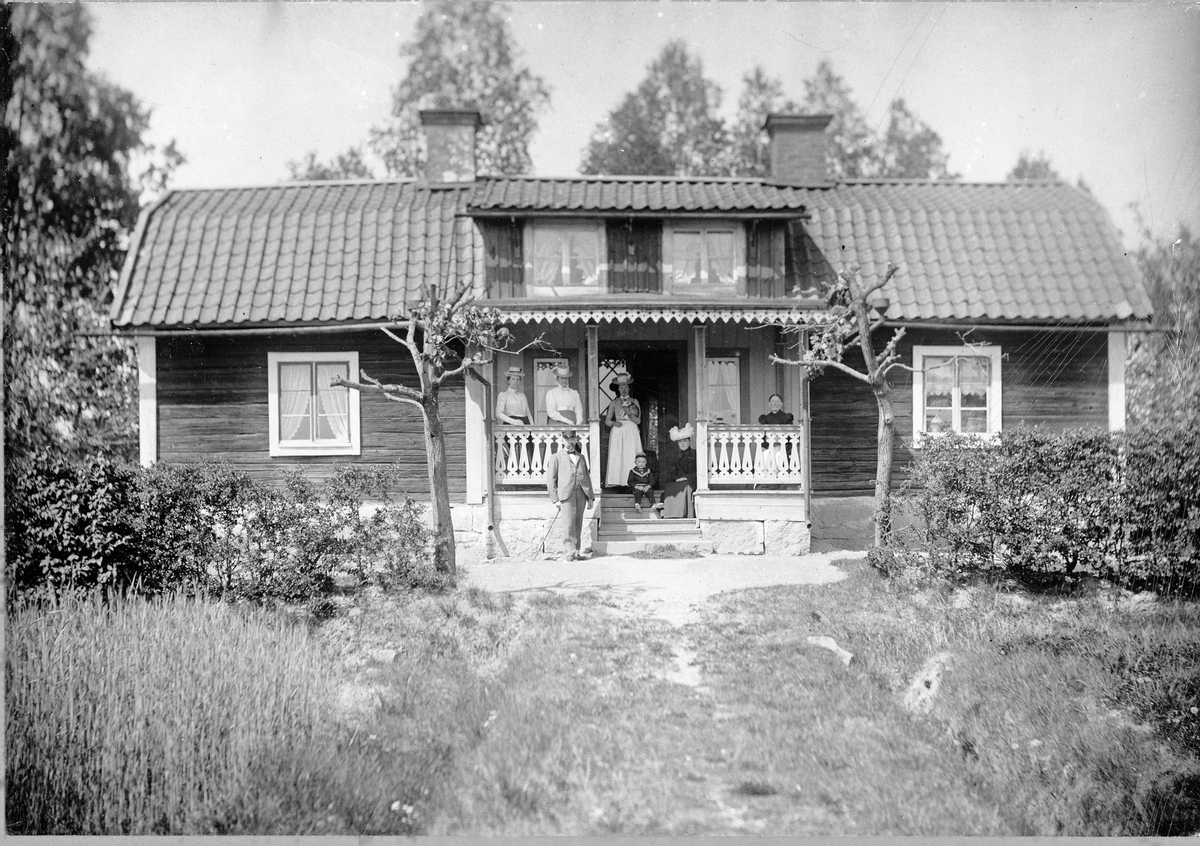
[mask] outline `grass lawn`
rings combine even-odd
[[[339,598],[336,616],[312,627],[293,647],[309,657],[292,665],[333,683],[310,685],[322,718],[303,722],[304,737],[275,736],[273,766],[287,777],[246,773],[239,804],[209,784],[222,803],[156,830],[165,833],[535,835],[751,834],[772,835],[1179,835],[1200,830],[1200,609],[1194,604],[1117,602],[1094,585],[1066,595],[1036,595],[1013,589],[906,589],[855,561],[846,561],[849,578],[835,584],[754,589],[720,595],[682,629],[650,616],[625,592],[491,594],[472,588],[441,595],[365,593]],[[31,637],[19,615],[9,623],[9,689],[40,673],[37,660],[52,661],[53,632],[44,637],[45,648],[11,648]],[[807,638],[827,636],[854,656],[848,665]],[[98,833],[151,831],[136,820]],[[8,819],[21,818],[9,791]],[[16,730],[10,698],[9,737]]]
[[[627,598],[600,591],[573,596],[539,592],[507,596],[488,613],[514,621],[510,641],[489,659],[487,702],[478,706],[478,739],[460,748],[420,812],[422,832],[434,834],[942,834],[1176,834],[1200,829],[1196,703],[1200,689],[1200,614],[1194,606],[1172,604],[1146,609],[1110,609],[1096,590],[1073,597],[1039,596],[989,589],[906,592],[860,563],[847,561],[850,578],[839,584],[752,589],[723,595],[683,630],[630,610]],[[476,631],[478,612],[463,602],[446,614],[445,633]],[[827,635],[856,656],[848,666],[806,638]]]

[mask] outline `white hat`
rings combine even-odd
[[[566,365],[556,367],[552,369],[555,376],[561,378],[571,376],[570,368]]]
[[[519,367],[509,367],[506,372],[506,378],[517,377],[523,377],[523,369]]]
[[[682,429],[675,427],[671,427],[669,435],[672,441],[677,442],[686,439],[691,439],[694,433],[692,425],[688,422]]]

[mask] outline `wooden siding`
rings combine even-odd
[[[969,337],[972,342],[984,341],[1000,346],[1002,353],[1002,427],[1034,426],[1053,431],[1092,426],[1107,428],[1107,335],[1101,331],[1057,331],[1029,332],[976,330]],[[832,370],[811,380],[812,450],[812,493],[860,495],[873,493],[876,463],[877,408],[873,393],[865,384]],[[912,448],[912,380],[910,371],[893,370],[895,424],[893,486],[902,483],[914,454]],[[911,365],[913,345],[962,345],[957,332],[909,329],[900,345],[903,362]],[[847,355],[848,364],[861,366],[861,357],[854,353]],[[891,336],[881,332],[881,343]]]
[[[228,461],[257,478],[270,481],[281,479],[284,470],[301,465],[311,479],[327,477],[336,464],[384,465],[398,463],[403,471],[394,493],[428,500],[429,490],[422,415],[416,408],[367,394],[361,399],[361,456],[271,457],[269,451],[267,352],[320,351],[358,351],[360,369],[383,382],[417,386],[417,378],[407,352],[378,332],[358,332],[335,335],[159,338],[157,346],[158,386],[158,460],[184,463],[210,459]],[[450,496],[453,502],[465,502],[466,475],[464,389],[460,380],[441,391],[441,415],[445,431]]]

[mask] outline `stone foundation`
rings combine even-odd
[[[764,553],[764,538],[763,523],[759,521],[730,521],[700,520],[700,528],[703,538],[712,543],[714,552],[720,554],[735,554],[758,555]]]

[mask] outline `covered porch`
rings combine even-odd
[[[696,463],[695,518],[658,521],[658,527],[687,522],[714,552],[804,554],[809,548],[809,420],[808,385],[801,368],[771,363],[771,354],[787,355],[800,336],[783,334],[774,324],[791,314],[791,307],[762,307],[744,303],[671,309],[667,314],[619,306],[590,310],[549,307],[512,312],[515,348],[543,336],[546,346],[527,350],[519,357],[501,357],[484,377],[468,385],[468,467],[481,471],[468,473],[468,498],[485,506],[501,544],[526,550],[530,536],[542,537],[554,510],[545,493],[544,471],[551,455],[562,447],[564,427],[546,418],[542,404],[552,362],[564,362],[571,370],[571,387],[579,392],[585,419],[577,426],[599,501],[589,527],[594,546],[627,522],[636,530],[641,519],[617,506],[629,494],[611,486],[605,476],[609,443],[603,416],[614,394],[610,382],[620,372],[635,376],[633,395],[643,407],[642,443],[662,487],[662,474],[679,453],[668,437],[671,426],[693,425]],[[506,389],[504,374],[513,365],[525,371],[524,389],[534,420],[528,425],[506,425],[493,412],[498,393]],[[772,394],[779,394],[793,425],[771,425],[757,422]]]

